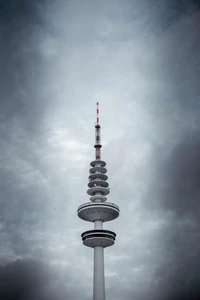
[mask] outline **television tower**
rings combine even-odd
[[[110,192],[107,181],[105,181],[109,178],[105,174],[107,171],[105,162],[101,160],[101,148],[100,129],[101,129],[99,121],[99,104],[97,101],[97,119],[95,125],[95,160],[90,163],[91,167],[89,171],[89,180],[87,193],[91,196],[90,199],[91,202],[84,203],[83,205],[79,206],[77,212],[80,219],[94,223],[94,229],[82,233],[81,237],[84,245],[90,247],[94,249],[94,263],[93,286],[93,300],[105,300],[105,291],[104,258],[104,248],[108,247],[113,245],[115,241],[116,235],[113,231],[103,229],[103,223],[109,221],[116,219],[119,215],[119,207],[112,203],[106,202],[107,198],[106,197]]]

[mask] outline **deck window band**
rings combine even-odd
[[[99,237],[108,238],[114,241],[115,241],[115,237],[109,235],[103,234],[95,234],[87,236],[86,236],[82,238],[83,241],[87,240],[87,239],[95,237]]]
[[[102,202],[98,202],[100,203],[96,202],[99,204],[94,204],[92,203],[88,205],[86,205],[82,207],[79,208],[78,211],[84,208],[84,209],[87,208],[94,208],[95,207],[96,209],[97,205],[100,206],[102,207],[100,208],[106,208],[104,207],[108,208],[106,207],[114,209],[118,211],[119,211],[118,207],[113,206],[115,205],[102,204]]]
[[[108,234],[113,236],[116,237],[116,234],[113,232],[108,230],[96,229],[97,230],[93,230],[87,231],[81,234],[81,238],[82,237],[86,234]]]

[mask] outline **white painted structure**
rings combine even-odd
[[[94,229],[85,232],[81,235],[84,245],[89,247],[94,248],[94,266],[93,289],[93,300],[105,300],[105,291],[104,258],[104,248],[108,247],[113,245],[115,241],[116,235],[113,231],[105,230],[103,228],[103,223],[109,221],[116,219],[119,215],[119,207],[112,203],[106,202],[107,198],[106,197],[110,192],[108,183],[106,180],[109,178],[105,174],[107,171],[105,167],[106,163],[101,160],[101,155],[100,151],[101,147],[100,140],[100,134],[99,115],[98,102],[97,104],[97,121],[95,127],[95,139],[96,159],[90,163],[89,178],[88,189],[87,193],[91,196],[90,201],[79,206],[77,212],[79,217],[83,220],[91,222],[94,222]]]

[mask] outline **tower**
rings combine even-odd
[[[99,104],[97,101],[97,119],[95,125],[95,160],[90,163],[91,167],[89,171],[89,180],[87,193],[91,196],[90,199],[91,202],[84,203],[83,205],[79,206],[77,212],[80,219],[94,223],[94,229],[84,232],[81,235],[84,246],[90,247],[94,249],[94,263],[93,286],[93,300],[105,300],[105,289],[104,266],[104,248],[108,247],[113,245],[115,241],[116,235],[113,231],[103,229],[103,223],[116,219],[119,215],[119,207],[112,203],[106,202],[107,198],[106,197],[110,192],[109,185],[107,181],[108,178],[106,174],[107,170],[105,167],[106,163],[101,160],[101,146],[100,131],[101,129],[99,121]]]

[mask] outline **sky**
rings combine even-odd
[[[94,158],[94,129],[96,102],[100,102],[100,120],[102,131],[102,159],[106,161],[111,192],[107,200],[120,206],[120,215],[118,219],[104,224],[104,228],[116,232],[117,236],[115,246],[105,249],[105,275],[107,299],[112,300],[188,300],[200,299],[200,154],[200,87],[199,83],[200,69],[200,2],[192,0],[84,0],[42,0],[28,1],[1,0],[0,5],[0,228],[0,294],[4,300],[49,300],[92,299],[93,261],[93,250],[82,245],[81,232],[92,229],[94,224],[80,220],[77,215],[78,206],[90,200],[87,191],[89,164]]]

